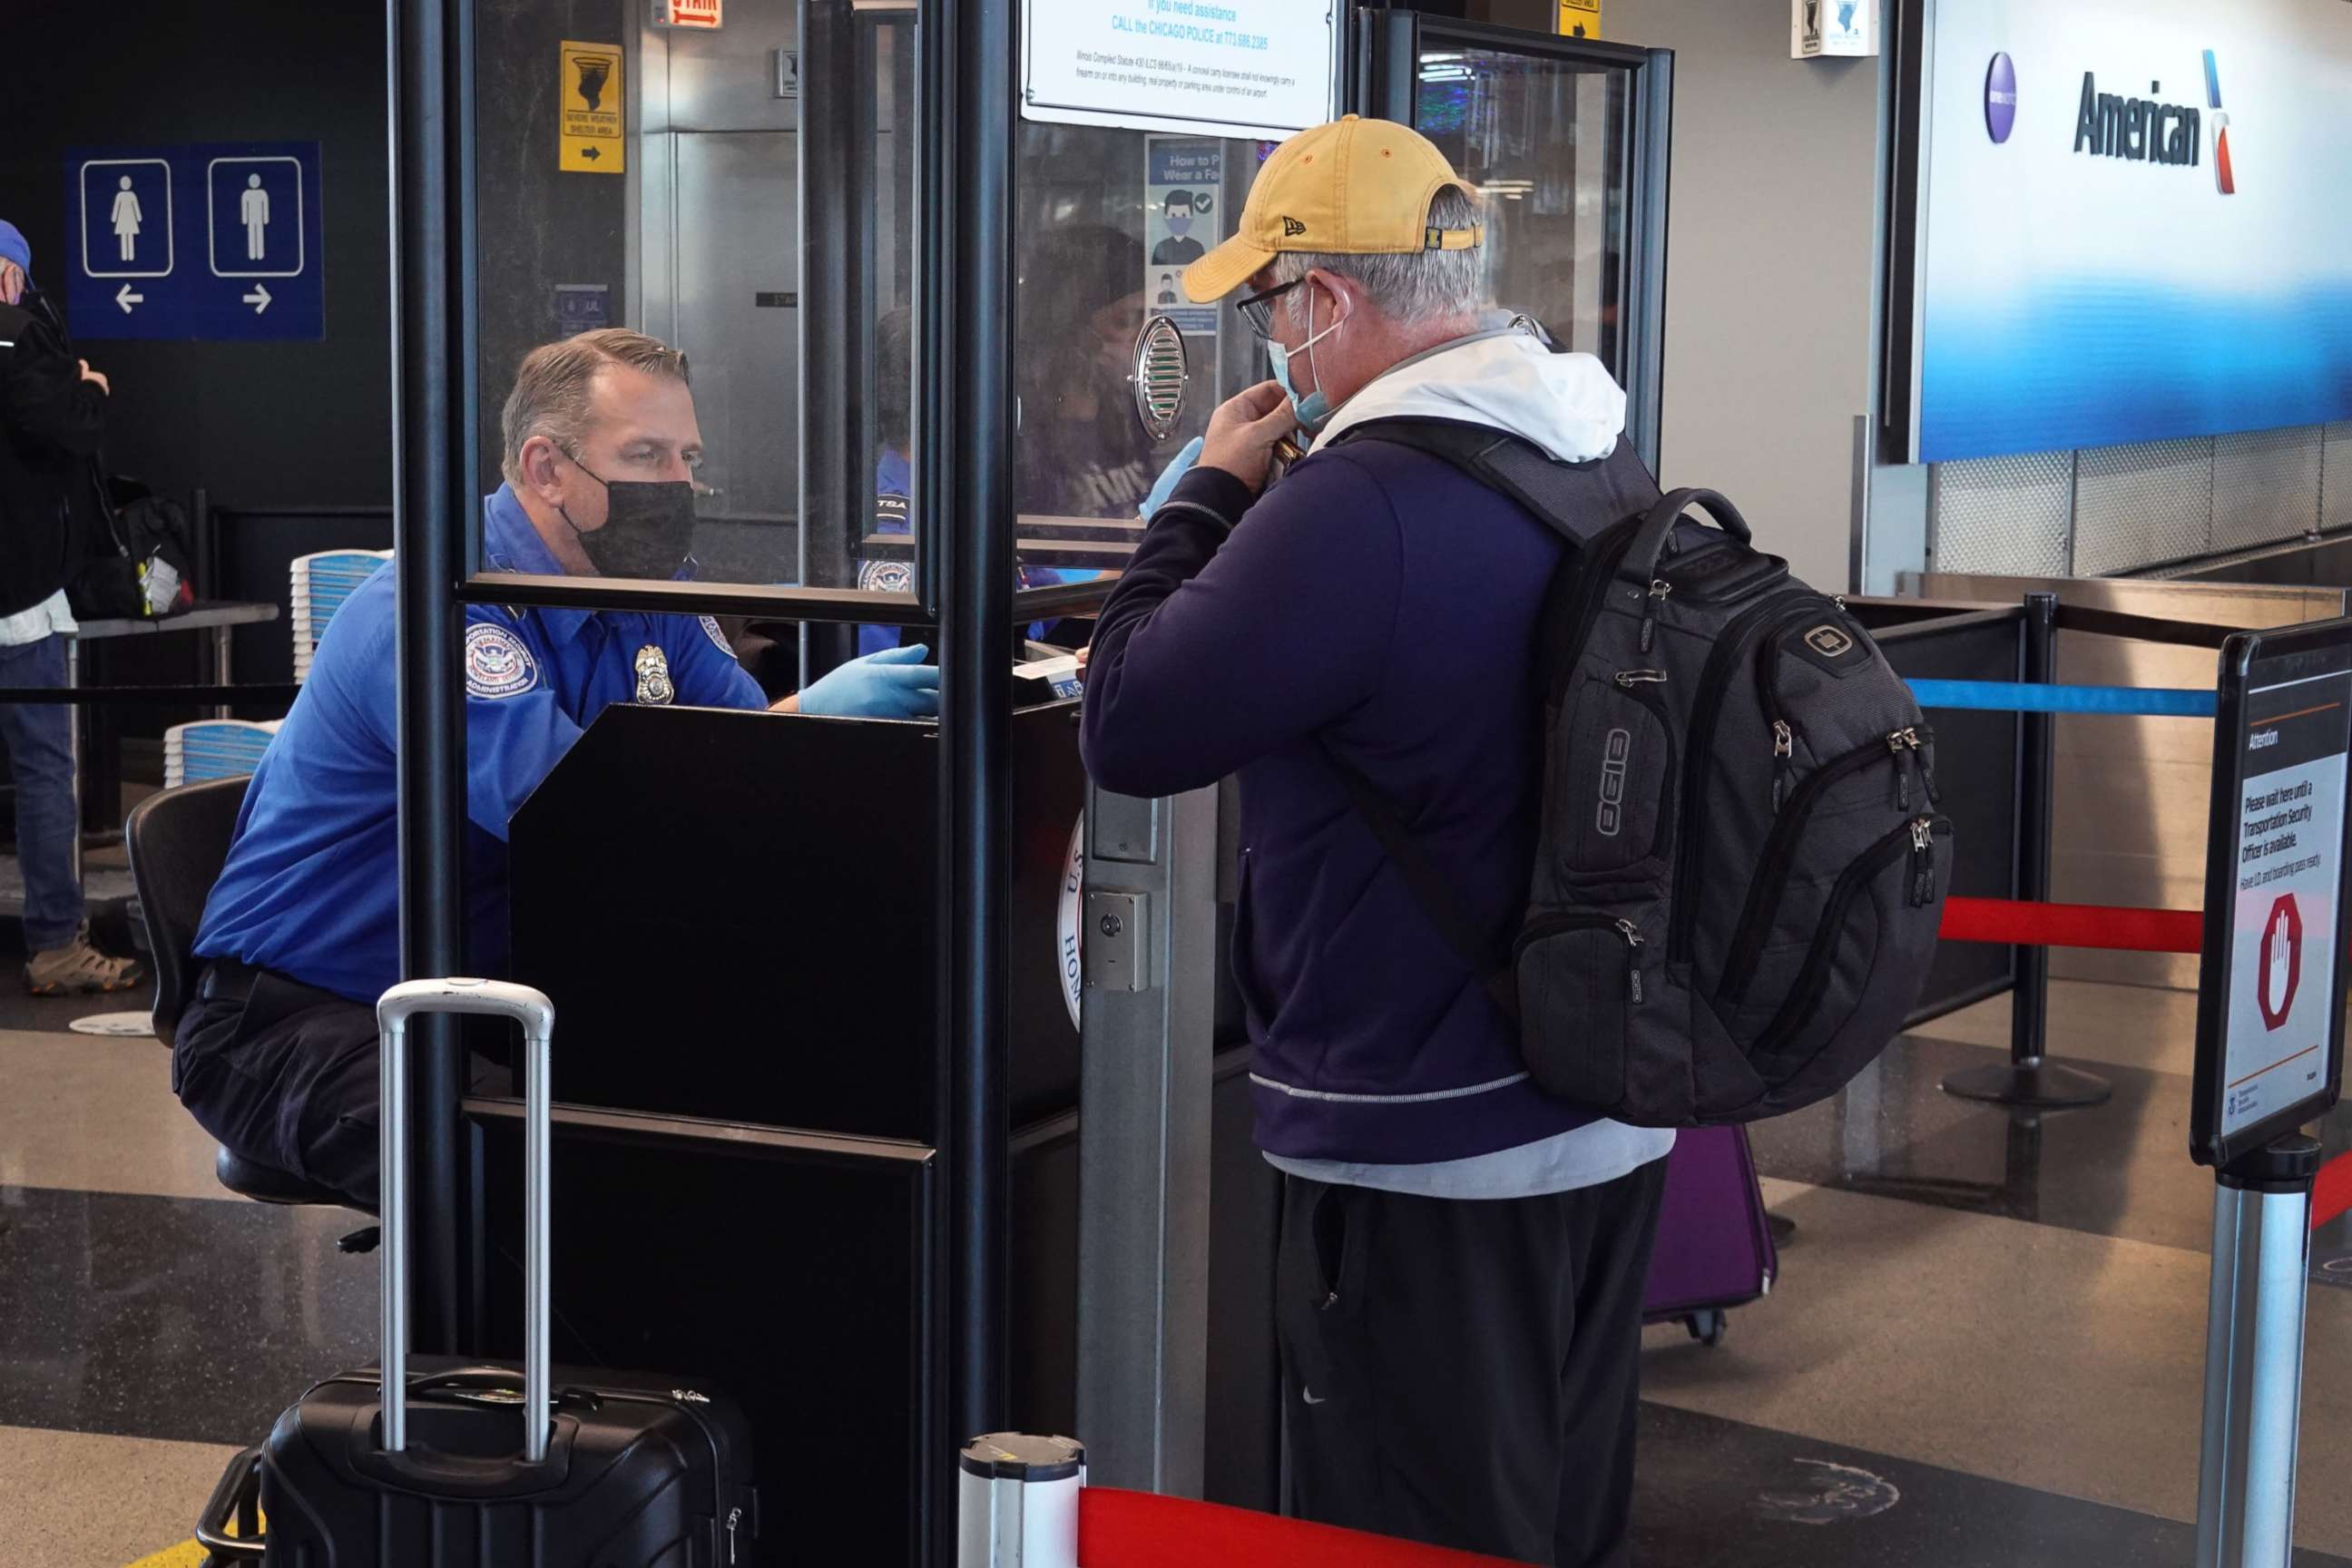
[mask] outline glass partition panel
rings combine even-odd
[[[1121,569],[1141,531],[1140,506],[1162,469],[1205,425],[1218,403],[1268,375],[1264,351],[1224,302],[1192,306],[1181,292],[1181,270],[1231,232],[1257,168],[1272,144],[1094,128],[1024,123],[1016,130],[1015,478],[1021,588],[1033,591],[1101,581]],[[1084,626],[1056,629],[1048,616],[1029,628],[1053,641],[1081,641]]]
[[[1594,353],[1622,383],[1627,336],[1622,310],[1626,284],[1631,81],[1628,69],[1536,52],[1447,40],[1440,26],[1429,25],[1418,61],[1415,125],[1486,197],[1490,232],[1487,255],[1489,297],[1505,310],[1534,316],[1566,348]]]
[[[480,0],[476,7],[481,489],[495,494],[483,520],[484,568],[627,583],[889,591],[905,602],[917,584],[908,463],[909,324],[915,233],[916,16],[914,0],[734,0],[716,30],[659,26],[651,5],[590,7],[537,0]],[[580,335],[625,329],[657,340],[659,349],[634,339]]]

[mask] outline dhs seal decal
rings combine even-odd
[[[672,702],[675,693],[665,653],[657,645],[647,644],[635,656],[634,668],[636,679],[635,700],[639,705],[666,705]]]
[[[474,697],[495,700],[520,695],[535,688],[540,678],[536,663],[518,637],[507,627],[491,622],[469,623],[465,638],[465,665],[467,692]]]
[[[699,624],[706,635],[718,649],[732,660],[736,653],[715,617],[706,615],[699,616]]]
[[[862,591],[878,593],[908,593],[912,591],[912,574],[910,563],[891,561],[868,561],[860,565],[856,586]]]
[[[1083,981],[1080,934],[1080,919],[1083,901],[1084,816],[1082,811],[1073,827],[1059,888],[1056,924],[1056,956],[1065,1001],[1073,1028],[1080,1027]]]

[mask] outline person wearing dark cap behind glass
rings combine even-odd
[[[66,685],[66,637],[77,630],[62,588],[78,552],[77,510],[84,498],[95,504],[95,463],[111,388],[104,376],[74,356],[54,310],[32,285],[30,245],[13,225],[0,220],[0,687],[52,688]],[[106,955],[91,942],[73,855],[79,826],[71,742],[72,710],[61,705],[0,703],[0,730],[15,785],[17,853],[25,883],[26,984],[32,994],[46,996],[119,992],[138,984],[144,976],[135,961]]]

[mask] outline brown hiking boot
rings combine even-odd
[[[108,994],[129,990],[140,984],[145,977],[142,965],[134,959],[109,957],[90,943],[89,927],[86,922],[68,945],[30,954],[24,969],[28,994],[41,997]]]

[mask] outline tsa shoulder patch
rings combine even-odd
[[[699,624],[704,633],[721,653],[732,659],[735,656],[735,652],[716,618],[708,615],[699,616]]]
[[[470,696],[489,700],[511,698],[532,690],[540,681],[537,663],[518,636],[510,628],[490,622],[479,621],[469,624],[465,636],[465,662],[467,690]]]

